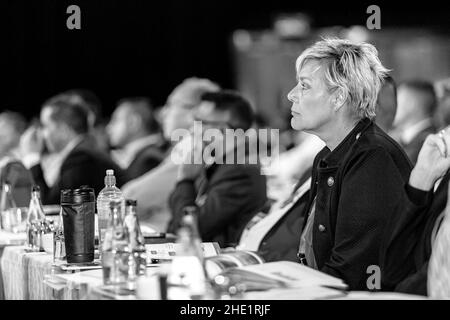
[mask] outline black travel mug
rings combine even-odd
[[[92,262],[94,258],[95,224],[95,198],[94,189],[86,187],[81,187],[78,189],[66,189],[61,191],[61,202],[65,243],[67,263],[85,263]]]

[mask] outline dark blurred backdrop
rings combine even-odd
[[[28,118],[37,113],[43,101],[53,94],[71,88],[87,88],[92,90],[102,99],[104,115],[110,114],[118,98],[133,95],[145,95],[150,97],[156,105],[163,104],[171,89],[185,78],[190,76],[207,77],[228,88],[236,87],[230,41],[233,31],[237,29],[257,30],[271,28],[274,18],[278,13],[304,12],[313,17],[313,27],[336,26],[365,25],[367,17],[366,9],[371,3],[380,5],[382,27],[425,27],[447,32],[450,26],[448,10],[442,2],[428,1],[424,4],[406,2],[393,4],[363,1],[354,4],[337,1],[326,3],[319,1],[286,1],[280,0],[267,2],[243,0],[239,1],[213,0],[166,0],[162,1],[140,0],[119,1],[115,0],[66,1],[62,0],[2,0],[0,5],[1,23],[1,68],[3,95],[0,107],[23,112]],[[73,3],[81,7],[82,30],[67,30],[66,25],[66,8]]]

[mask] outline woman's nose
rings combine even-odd
[[[296,89],[297,87],[295,86],[288,94],[287,96],[288,100],[292,102],[293,103],[297,101],[297,99],[295,95]]]

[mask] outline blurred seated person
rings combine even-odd
[[[172,141],[172,135],[175,130],[180,129],[189,129],[193,123],[193,112],[200,102],[200,98],[203,93],[215,91],[219,90],[219,86],[207,79],[195,78],[188,78],[175,88],[169,96],[166,104],[162,109],[160,113],[160,121],[162,125],[163,133],[166,140],[173,144],[171,150],[162,163],[142,176],[126,183],[122,188],[125,197],[137,199],[137,210],[140,220],[146,225],[161,232],[165,231],[171,216],[168,206],[168,197],[175,187],[177,174],[178,165],[172,161],[170,154],[173,152],[182,152],[190,146],[190,138],[185,138],[175,145]]]
[[[445,95],[441,96],[439,100],[437,109],[434,116],[434,121],[439,131],[445,128],[450,125],[450,91],[448,91]]]
[[[398,141],[405,151],[413,164],[416,163],[418,154],[427,136],[432,133],[437,132],[432,119],[436,108],[436,98],[433,86],[431,83],[424,81],[410,81],[401,84],[398,88],[398,108],[394,123],[394,128],[390,135]]]
[[[68,100],[60,99],[44,103],[40,115],[41,128],[31,126],[21,137],[21,146],[22,160],[25,166],[30,169],[34,180],[41,187],[41,197],[43,204],[60,204],[60,190],[65,189],[74,189],[84,185],[94,188],[96,195],[104,186],[104,177],[107,169],[114,169],[118,185],[120,187],[124,178],[119,167],[105,154],[83,143],[89,131],[88,115],[84,107]],[[54,155],[53,165],[57,166],[57,179],[53,186],[47,186],[40,163],[44,143],[50,153]]]
[[[107,140],[102,138],[101,129],[99,122],[101,103],[95,94],[88,90],[84,89],[72,89],[56,95],[47,100],[45,104],[57,104],[60,100],[64,103],[76,104],[84,108],[85,112],[87,113],[88,125],[88,132],[84,136],[82,143],[83,147],[87,149],[98,150],[108,154],[108,147]],[[60,161],[61,159],[57,153],[49,152],[44,144],[40,162],[46,183],[50,187],[54,185],[59,175]]]
[[[27,123],[24,117],[18,113],[10,111],[5,111],[0,114],[0,181],[1,185],[7,182],[12,186],[12,194],[17,206],[28,206],[30,199],[30,193],[33,182],[30,172],[25,168],[20,160],[19,146],[21,134],[26,130]]]
[[[397,88],[396,84],[394,80],[390,75],[385,75],[383,83],[377,98],[376,109],[376,116],[375,121],[377,125],[387,133],[391,131],[393,127],[394,122],[397,111]]]
[[[146,98],[140,97],[123,99],[119,102],[106,129],[109,138],[110,144],[114,149],[111,153],[113,160],[125,171],[128,181],[139,177],[155,167],[164,159],[165,155],[166,144],[162,135],[159,130],[159,126],[154,116],[154,111],[150,101]]]
[[[195,113],[195,120],[201,122],[203,134],[195,135],[191,152],[187,153],[187,159],[179,166],[176,186],[169,200],[171,211],[173,216],[167,231],[174,234],[179,227],[186,207],[198,206],[198,218],[199,232],[203,241],[218,242],[221,247],[232,246],[236,245],[243,229],[257,211],[264,206],[267,200],[266,195],[266,180],[257,161],[253,164],[250,158],[251,152],[249,145],[245,141],[228,143],[235,140],[226,137],[233,137],[234,133],[228,131],[240,130],[242,134],[252,127],[254,119],[253,112],[249,102],[236,92],[224,90],[218,92],[206,93],[202,96],[202,100]],[[216,138],[225,143],[222,148],[213,149],[211,154],[206,153],[207,148],[212,146],[204,140],[211,141],[211,138],[203,138],[211,133],[213,129],[220,133],[220,137],[214,136],[214,143]],[[202,150],[203,159],[194,164],[191,157],[197,152],[195,146],[203,146]],[[212,161],[208,164],[205,156],[211,156]]]
[[[80,104],[85,107],[88,113],[89,132],[84,143],[87,144],[92,144],[96,148],[106,153],[109,151],[108,137],[105,128],[106,124],[102,117],[102,105],[100,100],[95,93],[87,89],[78,88],[76,89],[71,89],[64,92],[62,94],[68,97],[71,101],[71,102]]]
[[[433,299],[450,299],[450,254],[449,256],[450,248],[450,202],[447,201],[444,215],[438,231],[436,233],[428,269],[427,288],[428,295]],[[449,197],[450,189],[449,187],[447,194],[447,200]]]
[[[426,296],[430,294],[427,288],[427,283],[430,257],[433,253],[442,222],[445,216],[445,210],[448,200],[448,193],[450,174],[448,170],[450,166],[450,131],[448,129],[437,134],[428,135],[419,153],[417,162],[405,187],[406,192],[396,211],[396,214],[391,215],[386,232],[386,236],[382,249],[382,262],[381,266],[384,276],[381,280],[389,286],[395,286],[395,291]]]
[[[444,99],[442,98],[450,96],[450,78],[445,78],[434,82],[434,86],[437,98],[440,99]]]
[[[15,112],[9,111],[5,111],[0,113],[0,167],[3,167],[3,165],[12,160],[20,159],[19,146],[21,134],[26,130],[27,123],[24,117],[20,114]]]

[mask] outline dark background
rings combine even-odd
[[[29,118],[38,112],[43,101],[52,95],[70,88],[87,88],[93,90],[100,98],[103,104],[103,113],[109,116],[118,99],[125,96],[140,95],[149,96],[157,106],[163,104],[171,90],[185,78],[193,76],[210,78],[226,88],[234,88],[234,75],[229,37],[235,29],[247,29],[254,30],[271,28],[275,14],[301,11],[313,15],[313,27],[337,25],[348,26],[357,24],[365,25],[368,15],[365,10],[371,3],[381,6],[381,27],[404,26],[433,28],[440,31],[450,29],[449,9],[442,2],[430,1],[421,4],[410,1],[393,4],[376,1],[349,2],[297,1],[276,0],[268,2],[248,0],[235,1],[215,0],[130,0],[126,1],[108,0],[73,1],[51,0],[2,0],[0,5],[1,23],[1,68],[3,95],[1,108],[20,111]],[[71,3],[81,7],[81,30],[67,30],[66,25],[66,9]]]

